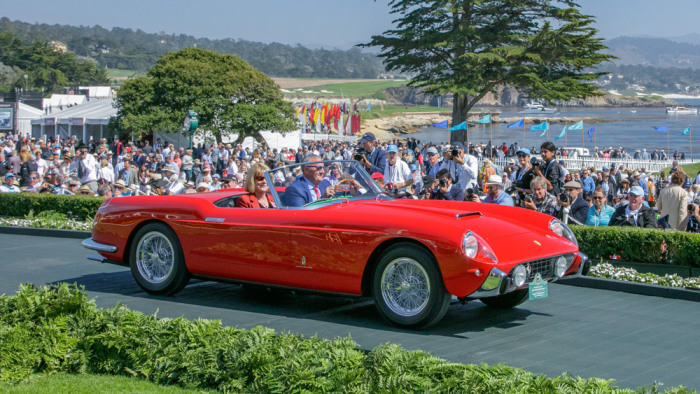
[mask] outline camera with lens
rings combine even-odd
[[[567,193],[564,192],[559,194],[559,198],[561,202],[570,202],[571,200],[571,196]]]
[[[353,157],[354,160],[357,161],[362,161],[366,153],[365,149],[360,147],[360,148],[357,149]]]
[[[458,157],[459,155],[459,150],[455,149],[454,148],[451,152],[451,155],[454,159],[454,157]]]
[[[472,200],[474,193],[474,189],[472,188],[467,188],[465,192],[465,200]]]
[[[443,187],[447,186],[448,183],[446,179],[444,178],[440,178],[439,181],[439,187]]]
[[[530,163],[534,166],[536,167],[541,165],[543,161],[536,157],[532,157],[530,160]]]

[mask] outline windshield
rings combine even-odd
[[[280,207],[293,208],[323,205],[325,202],[344,201],[360,198],[374,198],[382,193],[381,189],[367,173],[361,164],[356,161],[315,161],[290,165],[276,168],[265,173],[268,182],[275,186],[271,188],[276,204]]]

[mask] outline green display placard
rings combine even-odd
[[[529,300],[534,300],[548,297],[548,282],[542,279],[541,274],[537,273],[533,281],[529,286]]]

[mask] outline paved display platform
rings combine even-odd
[[[82,248],[78,239],[1,234],[0,239],[0,293],[14,294],[20,283],[29,282],[38,285],[57,281],[82,284],[101,307],[110,307],[120,302],[132,309],[159,316],[216,319],[227,325],[247,328],[262,325],[281,331],[331,338],[350,336],[365,350],[386,342],[397,343],[410,350],[423,350],[450,361],[465,363],[501,363],[552,376],[568,372],[575,376],[614,379],[620,387],[651,386],[655,380],[663,383],[665,388],[682,385],[700,390],[700,375],[697,371],[697,359],[700,354],[700,306],[697,302],[559,284],[550,285],[548,298],[529,301],[512,310],[493,310],[476,301],[463,305],[454,303],[441,323],[425,331],[402,330],[384,323],[370,299],[324,296],[279,290],[249,291],[237,285],[195,281],[174,297],[158,297],[147,295],[135,283],[128,268],[94,262],[85,258],[90,252]]]

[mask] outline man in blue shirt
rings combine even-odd
[[[503,193],[502,178],[497,175],[490,175],[486,183],[487,195],[483,201],[485,203],[491,203],[501,205],[510,206],[514,206],[514,202],[511,196],[504,192]],[[471,201],[480,202],[478,195],[474,194]]]
[[[592,177],[589,176],[589,174],[588,170],[584,169],[581,173],[581,182],[583,190],[584,196],[588,196],[592,194],[595,189],[595,182]]]

